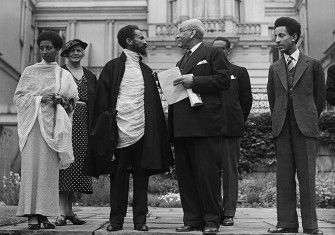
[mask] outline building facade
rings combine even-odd
[[[17,142],[15,109],[13,105],[12,98],[21,73],[26,66],[35,63],[41,59],[36,41],[40,32],[47,29],[57,31],[64,41],[78,38],[88,43],[83,64],[98,75],[107,61],[118,56],[122,51],[117,42],[117,33],[119,29],[128,24],[136,24],[146,34],[148,45],[148,55],[145,62],[156,71],[161,71],[175,66],[177,61],[182,57],[184,51],[176,46],[175,39],[178,26],[182,21],[191,18],[197,18],[202,20],[206,28],[205,41],[212,42],[216,36],[228,37],[232,43],[232,62],[247,68],[250,75],[253,90],[254,102],[253,108],[261,111],[268,111],[265,90],[269,65],[280,57],[273,41],[273,24],[276,18],[283,16],[288,16],[298,19],[302,24],[303,32],[299,43],[301,50],[323,61],[325,69],[334,62],[335,50],[335,28],[334,23],[335,1],[331,0],[318,1],[314,0],[1,0],[0,17],[0,88],[0,161],[6,156],[17,159],[18,153],[18,148],[7,149],[7,146],[14,146]],[[1,164],[0,174],[7,171],[11,164]],[[67,61],[63,58],[58,58],[58,63],[63,64]],[[319,17],[321,12],[323,17]]]

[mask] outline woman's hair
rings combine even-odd
[[[119,45],[123,48],[127,48],[127,44],[126,39],[128,38],[133,39],[135,34],[135,30],[139,30],[138,26],[136,25],[128,25],[120,29],[117,35]]]
[[[53,31],[47,30],[49,31],[44,31],[38,35],[37,42],[38,46],[40,45],[41,41],[51,41],[54,47],[58,50],[60,50],[62,48],[63,42],[62,38],[59,35],[59,34]]]
[[[274,24],[274,28],[276,28],[282,26],[286,27],[287,32],[292,36],[294,35],[292,34],[297,34],[297,38],[295,41],[295,43],[297,43],[300,37],[301,33],[301,26],[299,22],[292,18],[288,17],[281,17],[277,19],[276,20]]]

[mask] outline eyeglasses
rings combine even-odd
[[[190,28],[186,29],[188,28],[184,29],[179,29],[179,32],[177,33],[182,33],[188,31],[192,31],[194,29],[188,29]]]

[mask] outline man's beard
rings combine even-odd
[[[147,54],[146,47],[144,46],[140,47],[136,45],[135,45],[130,49],[133,51],[143,56],[147,56]]]

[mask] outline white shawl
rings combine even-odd
[[[26,68],[22,74],[14,96],[14,101],[17,107],[18,130],[20,151],[24,147],[30,132],[37,118],[42,136],[50,148],[57,152],[60,160],[60,169],[67,168],[74,160],[72,144],[72,124],[69,116],[59,103],[55,108],[52,103],[41,103],[42,96],[48,94],[58,94],[64,98],[78,100],[78,93],[77,86],[69,72],[61,68],[56,62],[50,63],[43,61]]]

